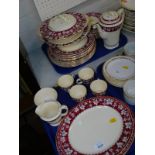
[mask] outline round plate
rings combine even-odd
[[[76,107],[71,110],[61,123],[58,129],[56,137],[56,143],[58,151],[60,155],[72,155],[91,154],[120,155],[124,155],[129,149],[133,142],[134,138],[134,119],[131,111],[128,106],[119,100],[115,98],[107,96],[100,96],[96,97],[80,102]]]
[[[58,30],[55,25],[53,26],[56,31],[52,29],[51,27],[49,30],[49,24],[52,19],[49,19],[43,22],[40,28],[40,32],[42,37],[45,39],[52,39],[56,40],[62,38],[66,38],[71,36],[79,32],[84,30],[84,29],[87,25],[88,21],[86,16],[80,13],[66,13],[68,14],[74,17],[72,18],[74,19],[75,17],[76,21],[74,25],[73,23],[75,22],[72,20],[72,21],[69,25],[68,30],[66,26],[65,29],[62,27],[58,27],[60,28],[58,29],[62,31],[57,31]],[[60,20],[59,22],[57,21],[56,23],[60,23]],[[57,18],[55,17],[57,16],[53,17],[53,18]]]
[[[118,56],[114,57],[110,59],[103,65],[103,69],[108,75],[109,76],[115,79],[120,80],[125,80],[129,79],[133,77],[135,73],[135,64],[134,59],[130,58],[131,57],[121,56]]]

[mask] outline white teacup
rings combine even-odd
[[[68,74],[64,75],[62,75],[58,80],[57,82],[58,86],[66,90],[70,88],[73,84],[74,83],[74,79],[72,75]]]
[[[75,85],[70,88],[72,89],[69,89],[69,94],[72,99],[78,101],[78,102],[81,101],[86,97],[87,91],[86,87],[82,85]]]
[[[56,101],[58,96],[57,91],[53,88],[42,88],[35,94],[34,99],[35,106],[36,104],[37,106],[41,104],[41,103],[45,103],[51,101]]]
[[[55,126],[59,125],[61,121],[61,118],[66,115],[67,115],[68,111],[68,107],[64,105],[62,105],[57,101],[51,101],[53,102],[48,102],[45,104],[41,104],[38,106],[37,107],[35,111],[36,114],[43,120],[49,123],[50,125]]]
[[[90,85],[90,88],[93,94],[96,95],[104,95],[106,93],[107,87],[107,83],[103,80],[98,79],[93,81],[92,81]]]
[[[93,69],[89,67],[84,67],[86,68],[81,69],[78,73],[79,80],[78,78],[76,82],[80,84],[80,83],[83,84],[81,83],[87,84],[91,82],[93,80],[94,76],[94,70]]]

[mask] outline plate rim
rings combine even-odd
[[[98,105],[102,105],[107,104],[104,102],[108,102],[106,103],[109,104],[110,108],[113,103],[116,107],[118,105],[115,103],[118,103],[121,109],[122,106],[122,110],[124,108],[126,108],[126,112],[128,112],[128,116],[130,116],[129,120],[128,120],[132,125],[132,129],[131,127],[128,134],[128,139],[125,143],[124,141],[125,144],[123,148],[119,150],[119,149],[118,145],[117,148],[116,145],[117,145],[121,138],[122,139],[124,132],[127,132],[124,126],[126,125],[124,121],[124,118],[122,118],[123,120],[123,131],[119,139],[112,147],[107,150],[103,152],[98,153],[96,154],[101,154],[109,152],[109,150],[113,149],[115,147],[118,149],[119,152],[115,154],[118,154],[124,154],[128,151],[132,144],[134,140],[135,128],[135,124],[134,115],[129,106],[122,101],[114,97],[108,96],[100,96],[96,97],[93,97],[85,100],[79,103],[73,108],[72,108],[68,114],[68,115],[65,116],[59,126],[56,135],[56,145],[57,149],[60,154],[60,155],[64,155],[65,152],[63,152],[64,148],[62,150],[62,145],[60,146],[58,145],[63,143],[60,142],[60,135],[62,127],[64,129],[65,129],[64,125],[66,120],[67,120],[67,116],[69,119],[69,117],[73,112],[74,110],[78,109],[82,111],[75,115],[71,122],[66,128],[68,128],[68,135],[69,133],[69,128],[71,125],[73,121],[76,117],[79,114],[85,110],[93,107]],[[70,154],[80,155],[82,154],[73,149],[68,139],[68,144],[65,145],[70,145],[70,149],[69,146],[67,147],[68,151],[71,151]],[[87,106],[85,105],[89,106],[85,109],[84,110],[80,109],[80,106],[85,106],[83,105]],[[92,102],[92,105],[89,103]],[[115,109],[117,111],[120,113],[119,111]],[[123,115],[121,114],[120,114],[121,116]],[[68,136],[67,138],[69,139]],[[98,99],[98,103],[97,101]],[[111,106],[110,105],[111,102]],[[111,153],[113,153],[112,151]],[[66,132],[67,134],[67,131]]]

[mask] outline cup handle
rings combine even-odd
[[[62,105],[61,108],[61,116],[64,116],[68,114],[68,107],[66,105]],[[63,110],[64,110],[66,111],[62,113]]]
[[[76,84],[83,84],[83,82],[79,77],[76,81]]]

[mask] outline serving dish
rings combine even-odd
[[[47,42],[55,44],[66,44],[75,40],[79,38],[82,34],[85,28],[87,27],[88,23],[88,18],[87,16],[80,13],[66,13],[64,14],[60,14],[54,17],[43,22],[40,28],[40,33],[43,39]]]
[[[121,101],[115,98],[107,96],[100,96],[88,99],[81,102],[74,108],[69,112],[67,116],[63,119],[58,129],[56,137],[56,143],[57,149],[60,155],[67,155],[96,154],[109,155],[113,154],[118,155],[124,155],[128,150],[132,144],[134,139],[134,120],[133,115],[131,111],[128,106]]]
[[[115,56],[117,57],[113,57],[106,61],[104,65],[103,66],[102,71],[103,75],[108,82],[113,85],[117,87],[123,87],[123,84],[128,80],[134,77],[135,73],[135,62],[133,58],[125,56]]]

